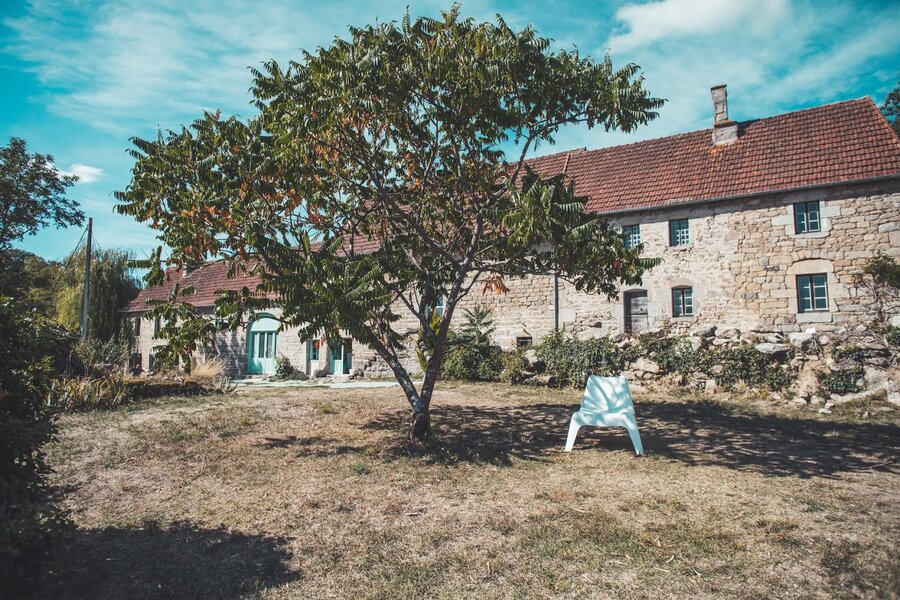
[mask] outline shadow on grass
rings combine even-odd
[[[366,447],[346,445],[341,444],[340,440],[314,435],[300,438],[294,435],[289,435],[282,437],[267,437],[257,446],[267,449],[289,449],[299,458],[309,457],[318,458],[333,456],[357,454],[365,451]]]
[[[288,569],[290,554],[283,549],[285,541],[278,538],[230,532],[223,528],[203,529],[186,522],[178,522],[164,527],[149,522],[138,528],[112,528],[77,530],[59,544],[53,563],[57,565],[48,582],[48,588],[42,597],[65,599],[127,598],[131,600],[183,598],[200,599],[232,598],[247,595],[299,579],[300,575]]]
[[[880,424],[856,424],[743,413],[718,402],[644,402],[635,407],[645,451],[692,465],[717,465],[774,476],[835,477],[845,473],[871,470],[898,472],[896,462],[900,448],[900,426]],[[429,440],[417,446],[398,442],[389,452],[396,455],[410,456],[436,463],[477,462],[507,465],[514,459],[540,461],[561,453],[571,414],[578,406],[542,403],[504,407],[457,406],[433,407],[432,423],[436,426]],[[575,452],[598,449],[633,452],[630,441],[624,429],[582,428],[575,448]],[[408,417],[406,412],[398,412],[370,421],[364,429],[403,431]]]

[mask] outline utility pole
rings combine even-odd
[[[81,324],[81,340],[86,341],[88,334],[88,312],[90,292],[90,273],[92,246],[92,218],[88,218],[88,224],[86,246],[86,251],[83,288]]]

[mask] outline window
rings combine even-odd
[[[444,313],[445,307],[445,297],[442,293],[438,298],[436,302],[435,309],[436,314],[442,317]]]
[[[320,340],[311,340],[308,342],[309,356],[309,361],[318,361],[320,356]]]
[[[257,359],[271,359],[275,357],[276,353],[276,332],[273,331],[269,332],[261,331],[263,332],[251,332],[250,337],[250,357]]]
[[[680,288],[674,288],[672,291],[673,313],[673,317],[684,317],[693,316],[693,312],[692,287],[682,287]]]
[[[531,346],[533,342],[533,338],[530,336],[522,336],[516,338],[516,348],[527,348]]]
[[[130,358],[130,367],[132,371],[137,373],[141,372],[142,368],[142,355],[139,353],[133,353]]]
[[[136,338],[140,336],[141,323],[142,317],[138,314],[133,321],[133,334]]]
[[[633,248],[641,243],[640,226],[638,225],[630,225],[628,226],[624,226],[622,231],[624,238],[624,246],[629,249]]]
[[[156,336],[160,331],[162,327],[162,317],[158,316],[154,318],[153,327],[153,335]]]
[[[690,244],[690,235],[689,222],[686,218],[681,220],[670,221],[669,225],[670,235],[670,246],[686,246]]]
[[[798,312],[802,313],[828,310],[827,285],[827,278],[826,274],[797,275]]]
[[[806,202],[794,204],[795,233],[800,234],[821,231],[820,214],[820,205],[819,201]]]

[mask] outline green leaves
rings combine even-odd
[[[12,243],[37,232],[39,228],[52,224],[59,228],[82,224],[85,215],[78,207],[78,203],[65,197],[66,189],[77,183],[77,176],[61,174],[54,165],[52,156],[29,153],[25,140],[13,137],[7,146],[0,146],[0,251],[9,248]]]
[[[271,61],[251,71],[257,115],[245,122],[208,112],[190,126],[150,141],[134,139],[136,161],[130,186],[117,195],[120,211],[152,224],[172,251],[167,262],[178,266],[216,257],[261,274],[264,291],[278,298],[285,323],[299,325],[303,336],[351,337],[375,349],[414,394],[399,357],[406,347],[410,318],[417,322],[426,373],[425,405],[439,367],[454,306],[480,280],[490,281],[492,289],[502,290],[505,276],[557,273],[583,290],[613,293],[618,282],[636,283],[647,264],[636,250],[625,249],[618,233],[594,216],[587,216],[572,184],[530,172],[523,161],[541,144],[553,143],[559,128],[578,123],[628,131],[653,119],[662,102],[645,91],[639,69],[634,64],[615,69],[608,55],[598,62],[575,51],[555,50],[530,27],[516,33],[499,16],[496,25],[463,18],[458,4],[437,19],[404,17],[401,21],[350,29],[349,35],[283,66]],[[248,310],[247,299],[233,294],[219,304],[220,312]],[[445,296],[444,318],[433,324],[432,309],[438,291]],[[521,153],[508,163],[500,147],[514,139]],[[224,319],[235,327],[240,318]]]

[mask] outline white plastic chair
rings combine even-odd
[[[590,375],[587,382],[580,410],[572,415],[565,449],[566,453],[571,451],[577,437],[579,429],[583,426],[608,427],[624,427],[628,431],[637,456],[644,453],[636,421],[633,403],[627,381],[624,377],[603,377]]]

